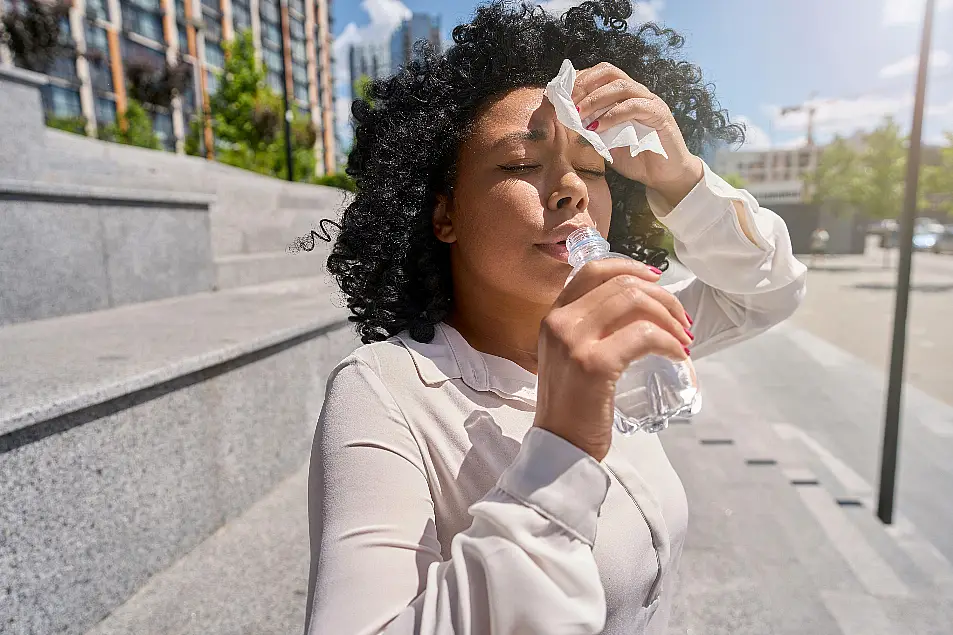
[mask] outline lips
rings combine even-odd
[[[549,256],[564,263],[568,263],[568,250],[564,241],[559,241],[561,242],[540,244],[535,245],[537,249]]]

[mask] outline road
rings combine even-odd
[[[810,271],[806,301],[791,322],[868,362],[885,373],[889,363],[896,280],[896,267],[884,268],[882,254],[878,248],[867,255],[830,258]],[[953,325],[953,255],[919,253],[914,256],[913,279],[908,326],[906,380],[946,403],[953,405],[953,338],[948,334]],[[896,254],[892,253],[892,261],[896,263]]]
[[[757,403],[757,416],[770,421],[780,435],[802,444],[816,459],[815,469],[823,484],[844,497],[862,500],[873,514],[878,482],[887,370],[894,305],[895,268],[883,269],[879,250],[867,255],[831,258],[810,271],[806,302],[791,320],[764,335],[699,362],[699,376],[703,383],[706,372],[730,373],[737,382],[738,399]],[[953,255],[916,254],[909,324],[908,356],[897,494],[898,531],[924,539],[925,551],[938,550],[947,563],[953,562],[953,420],[953,339],[946,332],[953,323]]]

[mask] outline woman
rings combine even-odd
[[[614,381],[629,363],[651,352],[678,360],[707,354],[767,329],[793,313],[802,295],[805,268],[793,258],[787,229],[777,216],[712,173],[693,153],[713,137],[736,142],[742,130],[728,124],[696,68],[673,57],[682,38],[652,25],[628,32],[629,2],[604,0],[569,10],[560,20],[537,9],[492,3],[453,31],[454,46],[440,57],[428,50],[395,77],[373,83],[368,102],[355,101],[356,141],[347,169],[359,186],[327,264],[345,295],[365,344],[332,372],[312,454],[310,488],[312,557],[307,632],[313,635],[371,634],[665,633],[687,522],[686,497],[656,435],[611,436]],[[580,70],[572,97],[583,119],[612,107],[589,127],[596,130],[635,120],[657,130],[668,156],[613,150],[611,167],[584,139],[558,122],[542,91],[566,57]],[[588,264],[564,290],[569,267],[563,242],[572,230],[593,225],[620,250],[646,261],[609,260]],[[656,216],[674,233],[677,254],[697,277],[666,289],[656,284],[667,253],[657,248]]]

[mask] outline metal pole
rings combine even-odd
[[[922,128],[933,17],[935,0],[927,0],[922,34],[913,121],[908,152],[904,203],[899,232],[899,259],[894,324],[881,461],[880,486],[877,514],[883,523],[892,524],[893,518],[904,365],[913,245],[914,220],[916,212],[918,179],[920,162]]]
[[[291,130],[293,115],[290,105],[289,84],[292,80],[289,67],[290,49],[290,18],[288,14],[287,0],[280,0],[280,13],[282,25],[282,37],[283,43],[282,47],[283,95],[284,119],[284,140],[287,170],[286,177],[288,181],[294,181],[294,167]]]

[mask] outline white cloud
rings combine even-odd
[[[835,134],[849,135],[859,130],[869,130],[878,126],[886,116],[895,116],[899,121],[912,105],[913,97],[909,95],[901,97],[863,96],[851,99],[817,99],[807,102],[806,106],[815,107],[814,128],[815,140],[820,141]],[[779,107],[773,106],[769,108],[772,114],[774,129],[781,132],[789,132],[806,133],[808,121],[807,111],[794,112],[782,115]]]
[[[745,151],[756,151],[769,149],[772,145],[770,136],[765,130],[751,122],[749,118],[745,116],[740,116],[732,118],[737,122],[745,124],[745,141],[739,149]]]
[[[638,24],[643,22],[654,21],[658,20],[661,12],[665,7],[665,0],[644,0],[633,3],[633,14],[629,21],[630,24]],[[579,5],[584,0],[548,0],[536,3],[548,12],[557,15],[561,15],[570,8]]]
[[[339,36],[335,37],[332,47],[335,60],[334,68],[335,116],[335,126],[339,140],[345,145],[350,143],[351,134],[350,117],[351,93],[349,60],[351,46],[371,44],[386,45],[393,33],[403,21],[410,18],[412,14],[411,10],[399,0],[363,0],[361,5],[371,20],[366,26],[359,27],[353,22],[348,24]]]
[[[898,61],[883,67],[880,72],[880,77],[886,79],[899,77],[916,73],[919,62],[919,55],[910,55]],[[948,52],[941,50],[933,50],[930,55],[930,68],[934,70],[943,69],[949,67],[953,61],[953,57]]]
[[[883,23],[887,26],[894,26],[916,24],[920,24],[923,18],[926,0],[884,0],[883,11]],[[953,0],[937,0],[937,12],[953,7]]]

